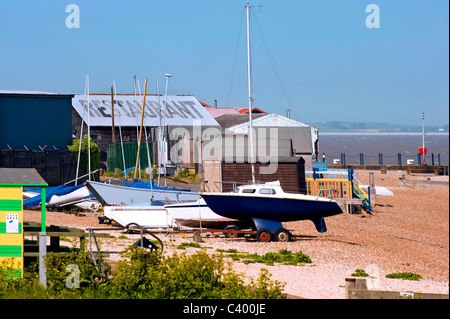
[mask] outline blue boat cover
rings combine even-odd
[[[57,195],[58,196],[67,194],[72,192],[84,186],[82,183],[81,185],[71,186],[62,185],[54,187],[46,187],[46,203],[50,200],[53,195]],[[28,191],[34,191],[39,193],[40,194],[36,196],[23,201],[23,207],[24,209],[39,205],[40,205],[41,201],[41,188],[39,187],[26,187],[28,188],[24,188]]]
[[[134,180],[133,183],[129,184],[128,185],[125,181],[122,185],[121,183],[122,186],[137,188],[144,189],[164,190],[183,191],[192,191],[189,189],[177,189],[169,188],[167,185],[166,187],[158,186],[157,185],[153,183],[151,186],[150,182],[151,183],[150,181],[145,183],[138,180]]]

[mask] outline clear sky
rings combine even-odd
[[[254,0],[252,14],[253,96],[255,106],[267,111],[285,115],[287,109],[293,107],[297,119],[306,123],[339,120],[421,125],[421,115],[424,111],[427,125],[448,124],[449,110],[449,2],[445,0]],[[156,77],[162,94],[165,88],[165,73],[170,73],[169,94],[189,94],[210,105],[216,100],[221,107],[248,107],[244,9],[246,0],[143,0],[123,1],[101,0],[23,0],[0,2],[0,90],[36,90],[63,93],[84,93],[86,73],[90,74],[90,92],[107,94],[114,78],[118,93],[133,93],[133,75],[139,78],[142,90],[144,77],[149,79],[147,93],[156,93]],[[80,28],[67,28],[66,19],[71,13],[66,13],[66,6],[72,3],[80,8]],[[365,19],[372,13],[365,10],[370,3],[379,7],[379,28],[367,28]],[[277,74],[271,65],[276,65]]]

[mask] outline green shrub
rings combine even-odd
[[[111,290],[115,298],[142,298],[169,299],[224,298],[262,298],[266,296],[272,298],[283,298],[282,289],[278,282],[272,283],[266,273],[261,275],[254,289],[244,285],[243,279],[232,271],[231,267],[226,269],[221,255],[210,256],[203,251],[189,256],[175,254],[170,257],[158,257],[155,252],[147,252],[133,246],[126,254],[130,262],[120,261],[111,281]]]
[[[94,140],[86,134],[83,138],[81,142],[80,162],[79,165],[80,170],[86,174],[90,171],[88,169],[89,163],[89,147],[90,149],[90,159],[91,172],[97,170],[100,165],[100,150]],[[78,156],[80,149],[80,139],[73,139],[73,144],[68,146],[68,148],[71,153],[72,157],[76,164],[78,161]],[[99,171],[93,175],[95,180],[99,180]]]
[[[365,270],[361,269],[356,269],[354,273],[351,274],[351,276],[356,277],[369,277],[369,274],[366,273]]]
[[[43,288],[39,285],[37,266],[31,267],[25,272],[24,278],[12,279],[7,271],[0,272],[0,298],[119,298],[193,299],[200,298],[286,298],[282,291],[284,286],[276,281],[271,281],[267,270],[262,270],[258,279],[250,281],[250,285],[245,285],[243,276],[235,273],[230,266],[224,263],[222,255],[209,255],[202,251],[188,256],[175,254],[167,257],[131,245],[122,255],[123,259],[117,262],[117,267],[113,272],[107,271],[108,280],[102,280],[103,273],[95,267],[87,253],[72,253],[64,257],[59,257],[50,253],[46,259],[48,289]],[[79,288],[68,287],[66,280],[70,274],[66,271],[68,265],[76,265],[79,270]]]
[[[177,249],[184,250],[187,248],[185,247],[201,248],[201,245],[198,243],[194,243],[190,242],[188,243],[184,242],[177,246]]]
[[[388,274],[384,277],[389,278],[390,278],[406,280],[410,280],[417,281],[424,278],[421,275],[409,272],[401,272],[397,273],[394,273]]]
[[[247,264],[250,263],[264,263],[267,265],[272,266],[276,263],[280,263],[286,265],[295,265],[307,263],[312,263],[312,262],[309,256],[301,252],[294,253],[288,250],[283,249],[277,253],[269,252],[261,256],[257,254],[242,255],[233,255],[235,261],[237,257],[243,258],[244,260],[243,262]]]

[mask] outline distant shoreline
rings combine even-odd
[[[420,136],[423,134],[420,132],[319,132],[320,135],[416,135]],[[426,137],[428,135],[435,135],[442,136],[449,135],[449,132],[429,132],[431,133],[426,133]]]

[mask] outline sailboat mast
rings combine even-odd
[[[76,174],[75,185],[79,184],[78,183],[78,181],[80,161],[81,150],[83,137],[83,126],[85,119],[85,113],[87,106],[86,107],[86,102],[87,96],[86,98],[87,91],[88,79],[89,75],[87,73],[86,77],[85,86],[84,96],[85,96],[83,111],[83,115],[81,121],[81,126],[79,138],[79,147],[77,163]]]
[[[88,175],[89,173],[88,178],[89,182],[91,179],[91,154],[90,135],[90,99],[89,80],[89,73],[87,76],[88,80],[87,81],[87,92],[88,114],[88,124],[87,122],[88,130]]]
[[[162,112],[160,96],[159,87],[159,81],[157,76],[156,78],[156,82],[158,99],[159,111],[159,122],[158,141],[158,186],[160,185],[160,181],[161,163],[161,154],[162,146],[161,148],[162,138]]]
[[[142,108],[141,121],[139,134],[138,147],[136,163],[134,171],[134,179],[138,178],[137,177],[137,173],[139,161],[140,151],[142,134],[142,130],[144,117],[145,103],[146,97],[147,83],[147,79],[145,79],[144,86],[144,92]]]
[[[253,138],[252,115],[252,99],[251,92],[252,94],[251,85],[251,55],[250,32],[250,10],[251,6],[248,2],[245,7],[247,11],[247,59],[248,69],[247,67],[248,75],[248,89],[249,111],[249,134],[250,156],[250,160],[252,172],[252,183],[256,183],[255,176],[254,158],[253,149]]]

